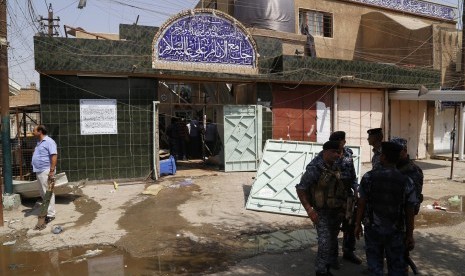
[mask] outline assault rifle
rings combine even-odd
[[[405,259],[405,260],[408,265],[412,270],[413,274],[417,275],[418,273],[418,269],[416,265],[412,259],[411,258],[409,254],[409,252],[406,248]]]

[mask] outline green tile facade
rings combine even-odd
[[[152,128],[153,102],[156,98],[157,84],[157,79],[129,78],[116,78],[65,76],[47,76],[41,75],[41,114],[43,124],[49,128],[50,135],[58,144],[58,172],[65,171],[70,181],[127,178],[138,178],[148,176],[151,170],[153,145],[152,140]],[[106,99],[117,99],[117,106],[118,134],[112,135],[80,135],[80,99]]]
[[[352,75],[357,78],[348,86],[370,87],[394,89],[418,89],[422,84],[429,88],[440,88],[440,71],[422,68],[410,68],[387,64],[359,61],[328,59],[282,55],[282,42],[273,38],[255,37],[259,54],[259,75],[244,75],[213,72],[205,72],[181,70],[164,70],[152,68],[152,44],[157,28],[144,26],[128,25],[122,25],[120,29],[123,40],[118,41],[51,37],[34,37],[35,65],[38,72],[69,72],[119,74],[135,76],[148,76],[161,78],[190,79],[195,79],[200,81],[213,80],[228,82],[286,83],[324,85],[337,82],[341,76]]]

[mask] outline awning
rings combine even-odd
[[[440,101],[461,102],[465,102],[465,90],[432,90],[423,95],[418,96],[419,92],[418,90],[399,90],[395,91],[389,92],[389,100],[399,100],[422,101]]]

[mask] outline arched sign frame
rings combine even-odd
[[[194,9],[181,12],[167,20],[161,27],[153,39],[152,48],[152,68],[159,69],[214,72],[242,74],[258,74],[258,53],[256,44],[252,36],[245,27],[241,23],[231,16],[221,11],[210,9]],[[211,25],[213,21],[216,25],[223,24],[223,28]],[[231,31],[224,34],[224,30]]]

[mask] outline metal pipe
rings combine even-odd
[[[390,121],[389,102],[389,94],[387,89],[385,89],[384,96],[384,131],[383,129],[384,137],[385,141],[388,141],[391,135],[390,134]]]
[[[459,134],[458,138],[459,140],[458,147],[459,151],[458,154],[458,158],[459,160],[463,160],[464,158],[464,147],[465,131],[464,112],[465,112],[463,103],[460,104],[459,115]]]
[[[338,90],[336,85],[333,92],[333,132],[339,130],[338,117]]]
[[[22,163],[22,141],[20,133],[21,129],[19,118],[19,111],[20,110],[16,109],[16,122],[17,136],[19,155],[19,171],[20,179],[23,180]]]
[[[455,157],[455,144],[456,138],[455,140],[456,132],[456,126],[457,108],[457,103],[455,103],[454,112],[454,121],[453,130],[451,134],[452,144],[452,152],[451,165],[450,178],[448,179],[452,180],[453,178],[454,161]]]

